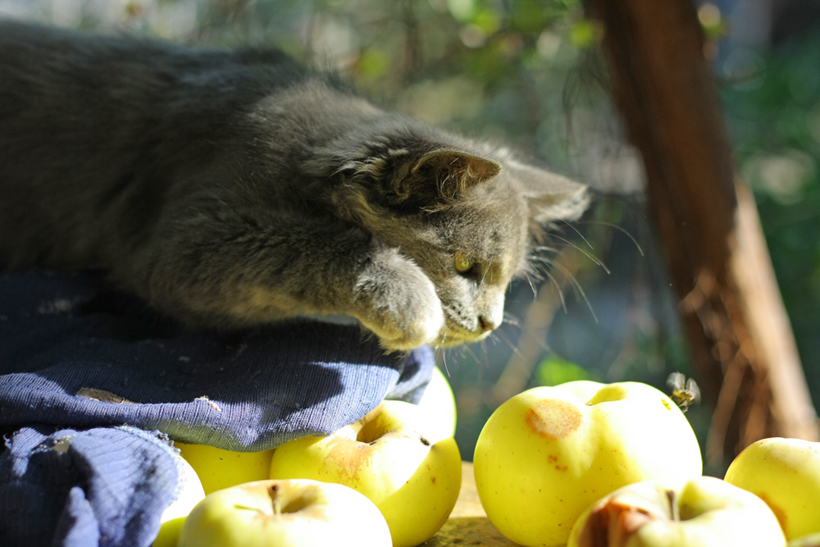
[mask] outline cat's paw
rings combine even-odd
[[[383,347],[389,350],[408,350],[437,341],[445,323],[444,313],[433,283],[417,265],[394,251],[381,253],[359,277],[355,291],[356,316],[363,325],[378,336]]]

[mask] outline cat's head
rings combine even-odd
[[[582,213],[588,202],[586,187],[560,176],[517,162],[507,153],[448,134],[414,120],[393,116],[379,118],[329,145],[317,157],[312,169],[330,173],[336,180],[331,196],[334,208],[344,219],[361,225],[382,242],[394,247],[420,267],[434,283],[445,315],[445,326],[435,344],[448,345],[481,340],[502,323],[506,290],[512,278],[525,272],[533,234],[538,227],[560,219],[573,220]]]

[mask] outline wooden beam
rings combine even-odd
[[[650,207],[665,252],[700,383],[705,396],[715,409],[706,448],[709,463],[718,467],[754,440],[774,435],[818,439],[818,427],[793,338],[773,274],[752,198],[746,191],[736,192],[732,155],[708,61],[704,54],[704,39],[692,0],[590,0],[590,14],[604,26],[604,48],[609,68],[613,95],[624,121],[630,140],[641,152],[647,176]]]

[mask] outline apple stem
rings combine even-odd
[[[680,516],[679,509],[676,500],[677,493],[673,490],[666,490],[666,495],[669,503],[671,520],[676,521],[680,521]]]
[[[272,508],[274,515],[281,515],[281,503],[278,497],[278,486],[274,484],[268,489],[268,493],[272,503]]]

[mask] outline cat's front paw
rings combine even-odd
[[[444,313],[433,283],[419,267],[396,252],[382,253],[362,274],[357,281],[355,302],[357,309],[356,317],[370,330],[378,336],[382,346],[389,350],[408,350],[437,341],[445,323]]]

